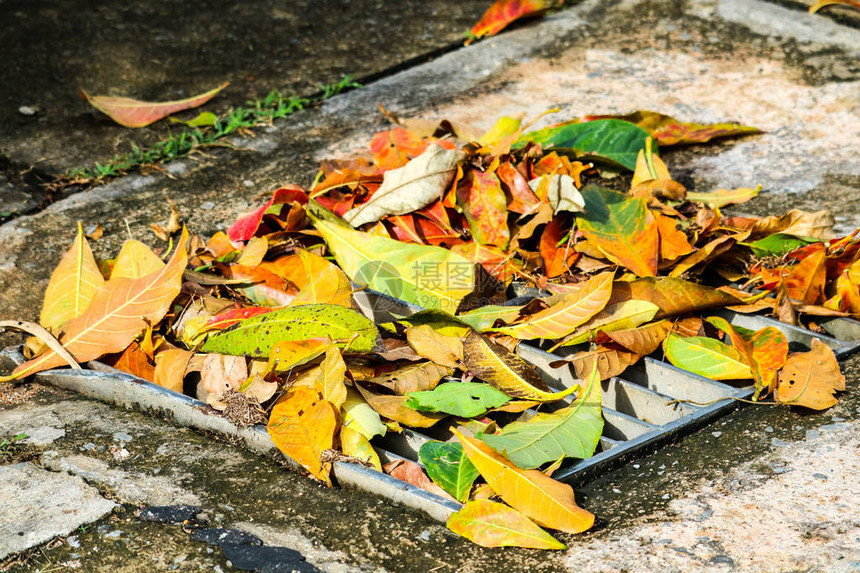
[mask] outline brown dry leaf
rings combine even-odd
[[[124,350],[148,325],[159,323],[180,291],[182,275],[187,263],[186,245],[187,241],[187,231],[183,230],[182,236],[169,263],[160,271],[138,279],[119,279],[105,283],[96,293],[86,311],[78,317],[66,323],[60,342],[79,362],[92,360],[109,353]],[[39,356],[19,366],[8,379],[14,379],[30,375],[53,367],[65,365],[66,361],[51,349]]]
[[[82,315],[105,282],[88,243],[84,237],[82,225],[79,221],[77,234],[74,243],[64,255],[52,274],[44,296],[44,301],[39,320],[40,324],[56,334],[65,323]]]
[[[168,221],[164,226],[154,223],[149,225],[150,228],[158,238],[164,241],[169,241],[171,235],[182,229],[179,218],[179,213],[173,201],[168,198],[167,199],[170,209],[170,215]]]
[[[463,342],[459,337],[449,336],[438,333],[429,324],[406,328],[406,336],[410,347],[419,355],[440,365],[452,368],[458,368],[463,360]]]
[[[444,414],[422,413],[405,406],[406,396],[381,395],[359,384],[355,384],[367,403],[380,415],[409,427],[424,428],[432,426],[445,416]]]
[[[599,344],[604,344],[610,341],[620,345],[631,352],[641,355],[648,355],[655,351],[667,336],[672,327],[672,323],[667,320],[643,325],[636,328],[619,330],[612,332],[601,331],[597,335],[595,341]]]
[[[750,229],[751,233],[750,240],[761,238],[777,233],[788,234],[803,237],[809,237],[828,240],[834,237],[833,228],[835,221],[832,213],[828,210],[823,210],[815,212],[809,212],[793,209],[786,214],[779,216],[772,216],[763,218],[754,223]]]
[[[734,236],[723,236],[715,239],[709,242],[693,253],[677,263],[672,269],[669,274],[670,277],[679,278],[688,273],[692,273],[695,271],[701,271],[705,265],[731,249],[735,245],[736,239]]]
[[[576,377],[584,381],[595,368],[597,368],[601,381],[619,375],[640,359],[641,355],[618,349],[603,346],[599,346],[593,350],[581,351],[563,360],[557,361],[550,364],[553,368],[569,364],[573,367]]]
[[[400,396],[405,396],[408,392],[429,391],[436,387],[439,382],[443,377],[452,375],[455,370],[440,365],[431,361],[425,361],[414,364],[408,364],[390,372],[371,378],[369,382],[388,388]]]
[[[391,476],[451,501],[457,501],[443,489],[434,483],[426,474],[420,465],[409,460],[399,459],[383,465],[383,471]]]
[[[218,410],[223,410],[225,405],[221,400],[222,396],[229,390],[238,391],[242,384],[248,377],[248,371],[245,356],[233,356],[218,354],[209,354],[204,357],[201,372],[201,379],[197,388],[197,398]]]
[[[812,349],[808,352],[790,354],[779,374],[777,387],[774,397],[776,401],[783,404],[803,406],[817,410],[829,408],[838,402],[833,392],[845,390],[845,376],[841,373],[838,362],[833,351],[816,337],[812,342]]]
[[[321,398],[318,392],[312,388],[300,387],[291,390],[277,401],[272,410],[267,427],[267,431],[278,449],[306,469],[316,478],[331,486],[330,472],[332,463],[321,461],[323,452],[332,449],[339,422],[337,410],[327,401]]]

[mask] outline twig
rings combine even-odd
[[[72,369],[83,369],[75,359],[50,332],[38,324],[26,321],[6,321],[0,321],[0,331],[7,329],[12,329],[26,332],[36,337],[45,344],[59,356],[67,362]],[[4,382],[13,380],[18,377],[13,374],[0,377],[0,382]]]

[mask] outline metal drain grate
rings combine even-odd
[[[582,483],[693,431],[734,409],[738,403],[733,398],[746,398],[753,394],[752,386],[735,386],[701,377],[650,357],[645,357],[620,375],[602,382],[604,429],[596,454],[585,460],[567,461],[552,476],[558,480],[574,484]],[[90,363],[96,370],[52,370],[35,375],[38,380],[113,404],[166,416],[178,424],[241,439],[249,449],[268,454],[277,451],[263,426],[239,429],[201,402],[97,363]],[[426,513],[442,522],[460,505],[355,463],[335,462],[333,474],[340,485],[374,493]],[[725,311],[719,314],[735,325],[753,329],[775,326],[787,336],[791,350],[806,350],[817,337],[832,348],[840,360],[860,348],[860,321],[837,317],[819,323],[830,335],[823,335],[760,315],[748,315]],[[429,440],[448,440],[452,438],[446,427],[420,432],[405,428],[402,434],[391,434],[373,441],[383,463],[403,458],[418,462],[418,449]],[[557,390],[578,382],[568,365],[553,369],[549,364],[561,358],[522,342],[516,350],[522,358],[535,365],[549,386]],[[354,293],[358,306],[376,322],[388,322],[422,309],[368,290]],[[18,349],[6,349],[0,355],[0,367],[7,368],[24,360]]]

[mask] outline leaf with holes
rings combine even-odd
[[[201,347],[201,351],[257,357],[268,357],[277,343],[284,340],[293,341],[302,341],[314,338],[331,338],[339,348],[348,348],[351,353],[359,354],[371,352],[376,348],[379,335],[374,323],[356,311],[336,305],[304,305],[277,310],[244,320],[211,336]]]
[[[817,410],[823,410],[836,404],[838,401],[833,392],[845,390],[845,377],[841,372],[833,351],[825,344],[815,337],[809,352],[791,354],[779,374],[778,384],[774,399],[781,404],[803,406]]]
[[[462,443],[466,455],[491,488],[507,503],[542,526],[570,533],[580,533],[590,528],[594,522],[594,515],[576,505],[573,489],[568,485],[559,482],[536,470],[523,470],[517,467],[490,447],[475,438],[466,437],[456,429],[452,428],[452,432]]]
[[[601,377],[597,368],[593,368],[584,384],[584,388],[576,401],[569,406],[549,413],[541,412],[525,422],[514,422],[505,426],[499,433],[482,435],[481,440],[505,456],[520,468],[531,469],[564,457],[570,457],[584,459],[593,455],[603,429],[603,421],[601,407]]]
[[[471,418],[481,416],[488,410],[499,407],[507,403],[510,399],[506,394],[485,383],[465,382],[449,382],[437,386],[433,391],[412,392],[407,395],[406,406],[422,412],[440,412],[464,418]]]
[[[419,450],[419,457],[426,470],[428,476],[438,485],[460,502],[465,503],[468,499],[472,484],[479,475],[473,464],[466,457],[461,444],[454,442],[441,442],[431,441],[423,444]]]
[[[279,399],[272,409],[267,427],[267,431],[276,447],[287,456],[302,466],[315,477],[327,485],[331,486],[330,472],[332,463],[321,460],[323,452],[333,447],[335,433],[338,427],[338,412],[331,404],[322,398],[316,390],[305,387],[299,387],[291,390]]]

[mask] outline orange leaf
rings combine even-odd
[[[183,392],[184,379],[190,359],[193,355],[193,352],[178,348],[172,348],[157,353],[155,357],[155,367],[154,382],[161,386],[179,393]]]
[[[140,344],[135,341],[130,344],[122,353],[107,360],[102,360],[117,369],[151,382],[155,382],[155,366],[151,363],[149,358],[145,352],[141,348]]]
[[[203,105],[230,83],[226,82],[220,86],[203,94],[181,100],[165,102],[146,102],[124,97],[100,96],[91,96],[82,90],[82,95],[92,106],[106,114],[119,124],[131,128],[144,127],[171,114]]]
[[[638,361],[641,355],[623,350],[603,346],[599,346],[593,350],[581,351],[562,361],[554,362],[551,366],[560,366],[565,363],[570,363],[574,370],[576,377],[583,380],[596,368],[602,381],[622,373],[631,365]]]
[[[826,278],[826,248],[821,244],[816,244],[819,248],[812,254],[806,257],[789,271],[782,275],[782,281],[789,296],[806,304],[817,304],[824,301],[824,290]]]
[[[447,522],[447,527],[452,531],[484,547],[502,547],[509,546],[540,549],[566,549],[565,545],[559,542],[521,513],[503,504],[486,499],[471,501],[465,504],[462,509],[451,515]]]
[[[740,300],[729,294],[713,288],[677,278],[665,277],[654,278],[648,277],[629,282],[619,281],[614,284],[610,304],[628,300],[644,300],[657,305],[660,309],[656,317],[658,319],[732,305],[740,304]]]
[[[523,17],[537,15],[548,9],[561,5],[562,1],[556,0],[498,0],[488,9],[479,21],[471,30],[472,35],[478,38],[497,34],[512,22]]]
[[[296,250],[294,257],[298,258],[298,265],[304,272],[304,280],[295,283],[299,288],[299,293],[293,301],[292,305],[311,304],[333,304],[352,308],[352,288],[348,279],[341,269],[326,259],[320,256],[305,250]]]
[[[162,319],[180,290],[183,272],[187,262],[186,246],[188,238],[188,231],[184,229],[170,262],[157,272],[137,279],[118,279],[107,282],[98,290],[84,314],[68,322],[60,342],[79,362],[93,360],[105,354],[124,350],[148,324],[156,324]],[[52,350],[48,350],[41,355],[19,366],[12,374],[16,378],[26,376],[67,363]]]
[[[609,341],[613,342],[636,354],[645,355],[650,354],[659,347],[672,328],[672,324],[668,321],[665,320],[648,324],[636,328],[620,330],[609,332],[599,331],[595,341],[599,344],[604,344]]]
[[[301,386],[315,388],[320,395],[337,409],[341,408],[347,397],[347,389],[344,382],[346,375],[346,365],[338,348],[330,342],[325,352],[325,357],[322,363],[318,366],[301,373],[293,383],[293,388]]]
[[[694,249],[689,243],[686,234],[677,228],[677,220],[673,218],[657,213],[653,213],[656,219],[657,223],[660,241],[660,259],[663,261],[673,261],[684,255],[691,253]]]
[[[217,264],[218,268],[222,270],[225,276],[231,279],[247,279],[249,283],[255,283],[248,286],[235,286],[235,289],[255,304],[260,306],[275,307],[285,306],[291,303],[296,296],[297,292],[296,286],[290,281],[269,270],[270,268],[262,265],[255,267],[246,267],[238,264],[228,265]]]
[[[570,241],[566,241],[561,247],[557,246],[563,237],[563,218],[557,215],[545,228],[541,236],[539,247],[547,278],[555,278],[569,271],[572,264],[579,258],[580,254],[574,250]]]
[[[711,261],[732,248],[737,240],[732,236],[724,236],[715,239],[709,242],[690,255],[677,263],[668,275],[671,277],[678,278],[693,271],[696,266],[700,272]]]
[[[401,127],[396,127],[392,129],[376,133],[371,140],[370,145],[374,163],[378,168],[388,170],[403,167],[411,159],[423,153],[429,144],[420,135]]]
[[[578,228],[592,245],[600,250],[610,261],[623,266],[640,276],[656,276],[659,241],[657,224],[644,199],[628,197],[624,194],[594,186],[587,186],[582,192],[586,205],[586,212],[579,215],[577,219]]]
[[[845,377],[840,371],[838,362],[832,350],[818,339],[813,339],[811,351],[791,354],[779,374],[777,389],[774,396],[776,401],[783,404],[804,406],[813,409],[822,410],[837,404],[837,398],[833,395],[834,391],[841,391],[845,389]]]
[[[510,201],[508,205],[508,210],[520,214],[532,213],[538,206],[541,203],[534,193],[528,185],[526,178],[516,169],[511,162],[507,161],[499,165],[495,172],[510,197]]]
[[[784,334],[774,327],[766,327],[753,333],[743,335],[737,332],[733,326],[721,317],[711,317],[706,320],[730,336],[733,347],[741,354],[745,361],[749,365],[757,386],[756,398],[762,390],[769,391],[773,389],[777,379],[777,373],[785,364],[789,349],[787,340]]]
[[[507,202],[498,177],[492,172],[482,172],[474,170],[472,183],[467,186],[461,186],[458,190],[457,202],[462,208],[468,222],[473,238],[480,244],[496,246],[503,250],[507,248],[510,238],[510,234],[507,222]]]
[[[463,445],[465,454],[493,490],[507,503],[542,526],[570,533],[579,533],[587,530],[593,525],[594,515],[576,505],[573,490],[570,486],[557,481],[536,470],[522,470],[481,441],[464,436],[456,429],[452,427],[452,432]]]
[[[304,387],[294,388],[278,400],[272,410],[267,427],[267,431],[278,449],[306,469],[316,478],[331,486],[330,472],[332,464],[320,460],[323,452],[333,447],[335,433],[338,426],[338,414],[333,405],[321,398],[316,390]]]
[[[53,272],[45,292],[43,307],[40,316],[40,324],[56,333],[66,323],[82,314],[105,282],[83,232],[82,224],[79,222],[75,241]]]
[[[444,414],[428,413],[419,412],[405,406],[406,396],[395,396],[378,394],[359,384],[355,384],[367,404],[380,415],[410,427],[425,428],[432,426],[445,416]]]

